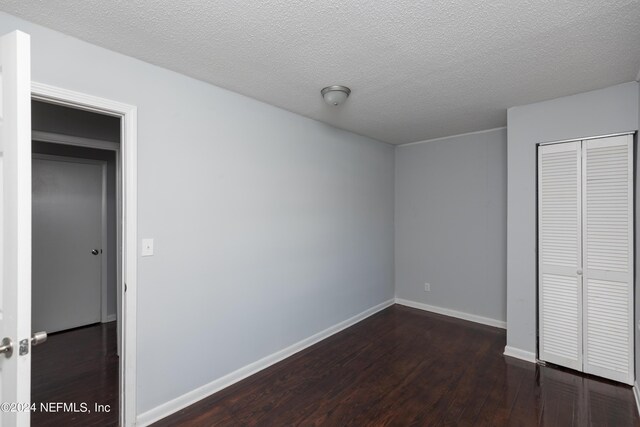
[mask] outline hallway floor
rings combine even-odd
[[[44,426],[118,426],[118,367],[116,322],[103,323],[52,334],[44,344],[32,348],[32,401],[39,410],[31,413],[31,425],[35,427]],[[108,405],[109,411],[99,412],[95,410],[95,404]],[[48,412],[41,410],[41,403],[46,403],[51,410]],[[54,405],[58,403],[75,404],[69,408]],[[81,404],[86,404],[86,412]]]

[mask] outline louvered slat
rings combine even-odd
[[[586,353],[590,364],[601,368],[614,370],[624,374],[628,374],[629,362],[628,349],[629,345],[628,328],[628,302],[631,297],[628,284],[619,282],[596,280],[586,280],[587,291],[586,308],[588,312],[587,321]]]
[[[578,200],[579,195],[576,189],[579,174],[576,158],[576,151],[547,152],[543,149],[541,164],[540,194],[541,198],[540,220],[541,226],[540,240],[543,264],[570,267],[574,268],[578,263],[578,255],[576,251],[578,231],[577,217],[579,213]],[[558,228],[567,231],[568,235],[560,235],[555,232]]]
[[[541,279],[544,290],[541,303],[543,320],[542,324],[544,340],[544,349],[547,354],[553,355],[572,360],[576,359],[578,354],[581,350],[581,339],[578,335],[579,324],[581,313],[578,313],[579,289],[577,278],[558,275],[544,274]]]

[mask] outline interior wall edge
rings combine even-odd
[[[147,426],[211,395],[267,368],[361,321],[394,304],[395,299],[389,299],[360,313],[281,350],[243,367],[211,382],[138,415],[136,422],[136,426]]]
[[[487,133],[500,130],[508,128],[506,126],[502,126],[493,128],[457,134],[424,140],[406,143],[394,145],[399,148],[404,147],[426,143],[444,140],[448,139],[461,137]]]
[[[401,305],[426,311],[451,317],[486,325],[503,329],[506,329],[507,326],[505,321],[494,319],[476,315],[442,307],[439,307],[405,299],[399,298],[395,298],[395,303]]]

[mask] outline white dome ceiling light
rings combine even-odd
[[[326,103],[333,106],[338,106],[344,102],[350,95],[351,91],[348,87],[344,86],[337,85],[333,85],[324,88],[320,91]]]

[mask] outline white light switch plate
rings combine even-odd
[[[153,256],[154,254],[154,239],[142,239],[142,245],[141,256]]]

